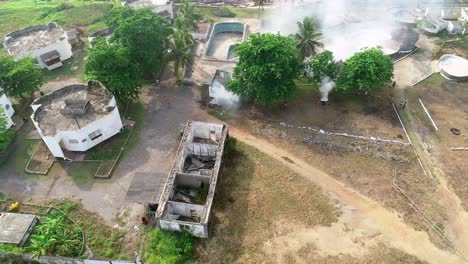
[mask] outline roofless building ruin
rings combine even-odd
[[[68,36],[66,32],[54,22],[47,25],[39,25],[33,26],[20,30],[9,33],[5,36],[4,46],[8,53],[18,59],[26,57],[31,57],[37,60],[41,68],[46,68],[50,71],[63,65],[62,61],[69,59],[72,55],[72,47],[68,40]]]
[[[189,121],[187,124],[173,164],[162,192],[158,208],[156,212],[156,217],[158,225],[161,229],[175,231],[181,231],[186,230],[194,236],[204,238],[208,237],[209,229],[210,215],[223,154],[224,146],[228,133],[228,127],[224,125],[211,123]]]
[[[118,133],[122,130],[123,126],[115,98],[113,94],[109,91],[98,81],[91,80],[86,84],[77,84],[66,86],[54,92],[36,99],[32,104],[33,112],[31,118],[42,139],[49,149],[55,158],[69,159],[66,153],[70,151],[84,152]]]

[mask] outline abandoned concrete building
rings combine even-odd
[[[224,125],[211,123],[188,121],[173,164],[160,198],[159,205],[155,215],[157,224],[161,229],[175,231],[179,231],[186,230],[194,236],[204,238],[208,237],[209,229],[210,215],[223,154],[224,144],[228,134],[228,127]]]
[[[5,119],[6,117],[7,125],[7,129],[11,128],[14,124],[12,118],[15,112],[13,107],[12,103],[0,87],[0,109],[3,109],[4,115]]]
[[[122,130],[123,126],[115,98],[113,94],[109,91],[98,81],[90,80],[86,85],[82,84],[69,85],[37,99],[32,103],[33,113],[31,118],[39,134],[55,158],[70,159],[72,152],[83,152],[93,147],[118,133]]]
[[[54,22],[47,25],[39,25],[33,26],[20,30],[9,33],[5,36],[4,46],[8,53],[16,58],[32,57],[37,60],[41,68],[46,68],[50,71],[63,65],[62,61],[69,59],[72,55],[72,47],[68,40],[68,37],[66,32]]]
[[[5,243],[14,244],[22,246],[29,238],[34,228],[38,221],[35,215],[26,214],[12,213],[0,212],[0,243]]]
[[[127,1],[122,1],[122,5],[127,6],[129,6],[133,8],[145,8],[149,7],[149,8],[153,9],[154,12],[158,14],[162,17],[168,20],[170,20],[174,19],[174,2],[170,0],[125,0]]]
[[[401,53],[409,53],[416,49],[416,43],[418,42],[419,38],[419,33],[417,32],[413,29],[407,26],[404,26],[392,31],[391,34],[393,40],[397,41],[398,45],[398,52]]]

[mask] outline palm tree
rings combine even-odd
[[[178,17],[182,18],[181,19],[180,22],[184,22],[184,26],[189,27],[190,30],[195,30],[197,29],[196,22],[200,21],[203,17],[201,15],[195,12],[195,8],[193,4],[191,4],[190,0],[183,0],[181,5],[178,9]]]
[[[179,70],[180,65],[185,65],[191,63],[192,61],[193,43],[187,43],[186,39],[185,32],[181,31],[176,31],[169,45],[169,52],[167,58],[169,60],[174,60],[174,69],[177,80],[180,81]]]
[[[317,54],[316,49],[319,47],[323,47],[323,43],[321,42],[322,34],[317,31],[315,23],[313,19],[309,17],[305,17],[302,22],[298,22],[299,31],[295,34],[294,38],[298,41],[297,47],[299,54],[300,59],[302,60],[306,57]]]

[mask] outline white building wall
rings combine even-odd
[[[32,51],[26,52],[21,53],[15,56],[19,59],[30,56],[31,57],[37,59],[38,62],[41,68],[47,68],[50,70],[62,66],[62,64],[60,63],[56,63],[60,65],[54,65],[47,67],[47,66],[40,58],[40,56],[48,52],[55,50],[60,54],[60,60],[63,61],[69,59],[72,55],[72,48],[69,42],[67,37],[64,37],[62,40],[47,46],[43,48]]]
[[[110,113],[80,129],[75,131],[59,131],[55,136],[45,136],[34,118],[31,118],[35,126],[44,142],[48,147],[52,154],[57,158],[66,158],[63,152],[62,147],[70,151],[77,151],[84,152],[120,132],[123,127],[123,125],[116,103],[114,96],[109,105],[115,107]],[[93,140],[89,137],[89,134],[98,130],[101,130],[102,136]],[[32,106],[35,112],[38,106]]]
[[[0,106],[4,111],[6,117],[7,123],[7,128],[13,127],[14,123],[12,119],[12,118],[15,112],[14,111],[13,104],[5,94],[4,94],[0,96]]]

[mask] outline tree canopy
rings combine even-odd
[[[167,21],[160,16],[156,14],[149,8],[144,8],[133,11],[118,8],[116,12],[117,18],[113,19],[108,18],[106,21],[111,25],[117,25],[111,38],[111,42],[120,43],[128,48],[132,60],[138,63],[144,74],[154,74],[159,71],[166,51],[168,46],[168,39],[172,31]]]
[[[306,57],[310,56],[315,55],[318,47],[323,47],[321,40],[323,35],[317,31],[315,21],[309,17],[305,17],[302,22],[297,22],[298,28],[299,28],[298,32],[293,36],[297,41],[298,54],[301,61]]]
[[[340,66],[337,64],[331,51],[325,50],[317,55],[306,62],[306,70],[310,73],[309,76],[315,83],[320,83],[323,77],[328,76],[331,80],[336,81],[338,76]]]
[[[7,130],[7,125],[6,114],[2,108],[0,108],[0,151],[4,150],[8,145],[12,139],[13,137],[14,132],[8,129]]]
[[[174,71],[177,79],[180,80],[179,71],[180,66],[188,64],[192,62],[192,58],[193,44],[187,43],[186,36],[185,32],[177,32],[173,37],[169,44],[169,52],[167,56],[167,60],[174,60]]]
[[[8,96],[15,97],[21,97],[24,95],[30,96],[44,84],[44,77],[42,71],[38,66],[36,60],[29,57],[24,58],[16,61],[11,57],[4,56],[0,55],[0,86]]]
[[[342,67],[340,75],[337,82],[337,89],[346,92],[358,90],[359,91],[372,91],[390,82],[393,76],[393,63],[389,56],[384,55],[381,49],[377,48],[367,48],[356,53],[345,61]]]
[[[294,81],[298,76],[300,67],[300,63],[297,56],[296,42],[292,38],[270,33],[260,34],[259,33],[250,35],[247,41],[235,46],[235,55],[239,57],[239,61],[234,70],[233,76],[233,80],[228,83],[228,87],[235,93],[247,97],[252,98],[257,102],[263,104],[270,104],[280,102],[286,100],[294,94],[296,87]]]
[[[175,24],[180,22],[187,31],[192,31],[197,29],[196,22],[200,21],[203,17],[198,13],[197,13],[193,4],[188,0],[183,0],[181,4],[178,8],[178,15],[176,19]]]
[[[126,100],[138,98],[141,84],[140,79],[140,70],[137,64],[132,62],[131,55],[128,49],[119,43],[111,44],[107,44],[103,38],[96,38],[96,41],[92,49],[85,67],[85,72],[90,79],[95,79],[101,82],[120,100],[126,101]]]

